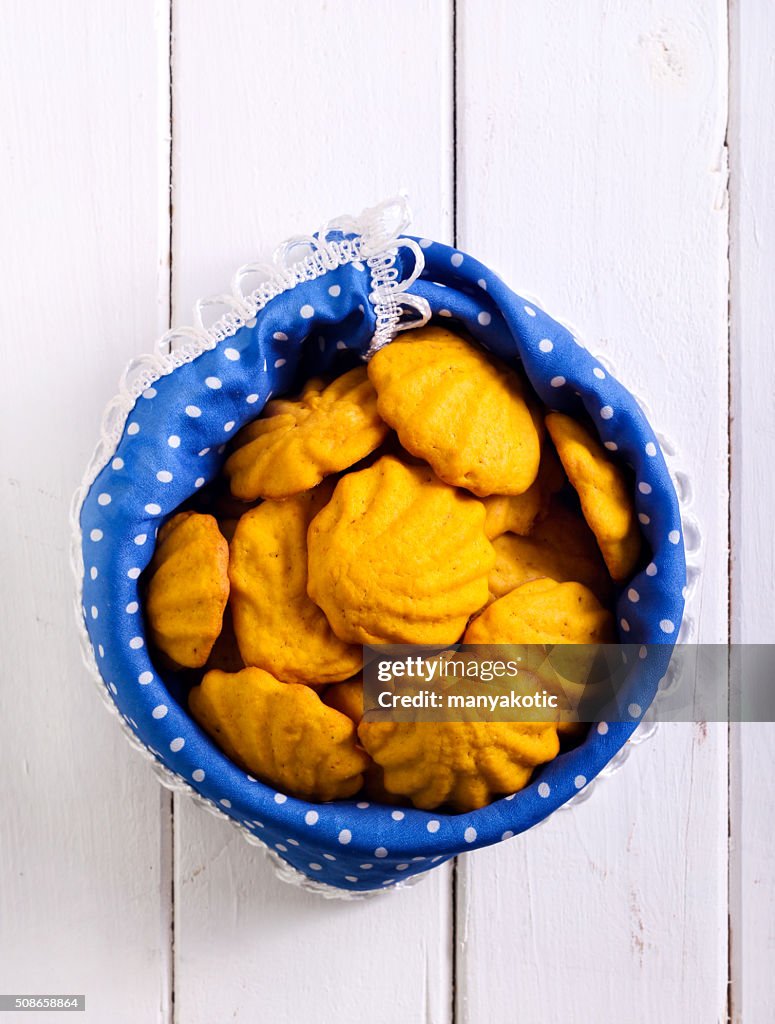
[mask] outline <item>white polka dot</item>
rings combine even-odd
[[[657,574],[657,568],[654,562],[651,562],[647,567],[645,571],[647,576],[652,577]]]
[[[604,446],[607,450],[612,451],[618,451],[618,446],[615,442],[611,441],[606,441]]]
[[[182,737],[176,737],[171,741],[169,745],[169,749],[173,752],[179,752],[185,745],[185,739]]]
[[[359,867],[363,870],[370,870],[373,866],[373,864],[369,863],[364,863],[359,865]]]
[[[360,272],[365,272],[365,267],[362,261],[354,261],[352,264],[353,268],[354,268]]]
[[[648,456],[652,457],[656,456],[657,450],[655,444],[652,442],[648,442],[645,446],[645,451]]]
[[[287,795],[280,793],[274,793],[274,801],[278,804],[284,804],[287,800]]]
[[[609,729],[608,723],[604,722],[599,722],[597,725],[597,732],[601,735],[605,735],[608,733]]]
[[[514,836],[514,831],[508,830],[502,833],[501,840],[504,841],[509,839]]]
[[[440,316],[448,318],[452,317],[452,315],[451,311],[445,308],[446,309],[441,309],[439,310],[439,314]]]
[[[379,847],[375,849],[374,854],[377,858],[383,858],[387,857],[388,853],[387,849],[383,847]]]
[[[286,360],[284,358],[280,358],[275,361],[274,366],[276,368],[280,368],[286,364]]]
[[[145,506],[145,512],[151,515],[157,515],[161,513],[161,508],[158,504],[154,503],[150,503]]]
[[[156,397],[157,392],[155,388],[151,387],[142,392],[142,397],[147,400],[150,400]]]
[[[258,394],[253,393],[246,396],[246,402],[249,404],[255,404],[258,400],[259,397]]]
[[[205,456],[210,452],[210,449],[211,448],[207,447],[198,452],[198,456],[200,457],[204,457]]]
[[[645,660],[647,656],[647,649],[645,645],[642,645],[639,650],[639,660]]]
[[[458,253],[454,253],[451,257],[450,261],[453,267],[460,267],[463,261],[463,257],[462,254]]]
[[[188,405],[185,409],[185,414],[191,418],[198,418],[201,414],[201,410],[199,407],[192,405]]]
[[[289,838],[285,841],[290,845],[298,847],[300,845],[298,841],[292,838]]]
[[[371,805],[367,802],[363,801],[356,803],[356,807],[359,809],[366,809]]]
[[[523,308],[524,308],[524,312],[528,315],[532,317],[536,317],[536,310],[526,304]]]
[[[557,388],[564,386],[566,383],[566,379],[562,376],[556,376],[551,379],[550,383],[552,387]]]
[[[170,435],[167,440],[167,443],[170,448],[175,449],[180,447],[181,440],[179,436],[175,435]]]
[[[484,326],[488,326],[491,322],[491,316],[489,312],[483,311],[478,314],[477,319],[480,325]]]
[[[485,280],[486,279],[478,279],[477,283],[479,287],[486,291],[487,289],[487,284]]]
[[[313,870],[318,871],[323,870],[322,865],[316,862],[310,862],[309,864],[309,868]]]
[[[600,415],[602,419],[606,420],[610,420],[613,415],[613,410],[611,406],[605,406],[600,409]]]
[[[358,881],[358,877],[356,876],[350,875],[346,875],[345,878],[348,881],[353,882],[353,883]]]
[[[231,808],[232,805],[230,800],[227,798],[222,798],[219,802],[223,807],[227,808]]]
[[[630,588],[627,593],[628,598],[631,602],[636,603],[640,600],[640,596],[637,590]]]
[[[139,425],[133,422],[128,425],[127,430],[127,435],[133,436],[139,433],[140,429]]]
[[[306,813],[304,819],[306,824],[311,826],[316,824],[319,819],[319,815],[317,811],[311,810]]]
[[[574,780],[574,784],[577,789],[583,788],[587,781],[586,777],[582,775],[577,775]]]
[[[471,843],[475,841],[477,837],[477,832],[475,828],[469,826],[464,833],[464,839],[467,843]]]
[[[98,499],[98,504],[102,506],[106,506],[110,504],[112,499],[110,494],[104,492],[99,494]]]
[[[203,477],[198,477],[195,481],[195,488],[199,488],[203,486],[205,482],[205,478]]]
[[[621,618],[620,623],[621,629],[625,632],[630,632],[630,624],[626,618]]]
[[[660,621],[660,628],[664,633],[668,634],[672,634],[675,630],[675,624],[670,620],[664,619]]]
[[[339,832],[338,839],[339,843],[343,845],[347,845],[351,842],[352,836],[351,831],[347,829],[344,829]]]
[[[433,819],[428,821],[426,826],[428,833],[435,833],[439,830],[440,826],[440,820]]]
[[[333,297],[338,297],[341,292],[341,287],[338,285],[332,285],[328,290],[329,295]]]
[[[98,646],[98,651],[100,658],[104,658],[105,652],[104,648],[101,644],[99,645]]]
[[[641,715],[641,706],[635,703],[631,703],[628,708],[628,712],[631,717],[636,718]]]
[[[141,571],[139,567],[132,567],[127,571],[127,575],[130,579],[134,580],[140,577]]]
[[[98,576],[98,571],[96,567],[91,567],[90,570],[90,577],[92,580],[96,580]]]
[[[219,390],[222,386],[222,381],[217,377],[213,376],[209,376],[205,378],[205,383],[207,387],[214,390]]]
[[[121,457],[117,457],[113,459],[112,464],[113,469],[118,471],[124,467],[124,461]]]
[[[640,493],[647,495],[651,493],[652,489],[651,485],[646,482],[641,481],[638,486]]]
[[[288,336],[284,332],[278,331],[273,333],[273,339],[279,341],[288,341]]]
[[[345,342],[341,340],[338,340],[336,346],[337,350],[345,350],[347,347]]]
[[[172,481],[173,477],[172,473],[166,470],[162,470],[157,472],[156,477],[158,481],[164,483],[168,483]]]
[[[395,870],[399,872],[403,872],[403,871],[407,870],[410,865],[407,863],[400,863],[395,866]]]
[[[639,513],[638,518],[639,522],[643,525],[649,525],[651,520],[647,514],[643,513]]]
[[[99,614],[98,608],[96,606],[92,605],[90,611],[92,619],[97,619]]]
[[[111,692],[116,696],[118,692],[117,688],[113,682],[109,682],[109,688]]]
[[[161,704],[154,707],[152,711],[152,717],[157,720],[163,718],[167,715],[168,711],[168,706]]]
[[[679,544],[680,538],[680,532],[677,530],[672,530],[668,535],[669,542],[675,545]]]
[[[551,790],[549,784],[543,782],[538,785],[537,789],[538,795],[542,798],[547,798],[550,794]]]
[[[99,542],[103,537],[103,531],[99,529],[92,529],[90,533],[90,539],[94,542]]]
[[[192,779],[197,782],[201,782],[205,779],[205,774],[204,770],[200,769],[195,769],[192,773]]]
[[[226,433],[230,432],[234,429],[235,425],[235,421],[227,421],[223,428]]]
[[[141,685],[146,685],[150,684],[153,680],[153,674],[149,671],[143,671],[138,677],[138,683]]]
[[[426,249],[430,247],[434,242],[430,239],[426,238],[422,238],[419,243],[421,248]]]
[[[391,813],[392,819],[396,821],[400,821],[404,819],[405,815],[403,811],[396,810]]]
[[[129,647],[134,650],[142,649],[144,645],[144,641],[142,637],[137,636],[130,639],[129,643]]]
[[[553,351],[554,346],[551,340],[547,339],[542,339],[539,343],[539,350],[544,353],[548,353]]]
[[[305,319],[309,319],[313,317],[315,313],[314,307],[309,304],[305,304],[300,308],[300,313],[301,317]]]
[[[605,374],[603,370],[596,366],[593,370],[593,375],[597,378],[601,380],[605,379]]]

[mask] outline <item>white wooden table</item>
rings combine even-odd
[[[775,875],[769,834],[775,802],[773,726],[665,725],[588,802],[521,837],[437,871],[413,889],[362,904],[330,903],[278,882],[263,857],[224,824],[164,791],[106,714],[80,662],[72,616],[66,508],[97,434],[100,412],[129,356],[148,349],[169,323],[189,322],[192,301],[223,289],[235,267],[260,256],[281,238],[408,188],[418,231],[470,250],[580,330],[650,404],[657,426],[675,441],[690,475],[703,536],[703,576],[691,604],[703,642],[773,640],[772,494],[775,207],[772,202],[775,6],[766,0],[561,0],[26,0],[0,0],[3,365],[0,440],[3,503],[0,725],[0,992],[86,992],[88,1021],[214,1024],[221,1021],[482,1024],[505,1021],[621,1024],[775,1020]]]

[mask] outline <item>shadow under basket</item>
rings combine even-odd
[[[471,256],[439,243],[380,232],[368,216],[364,222],[346,221],[304,241],[305,255],[293,263],[285,252],[271,274],[246,295],[240,286],[257,268],[241,271],[224,315],[211,325],[173,332],[162,354],[140,358],[126,370],[120,393],[107,409],[102,437],[74,506],[78,614],[88,663],[131,734],[160,768],[165,783],[195,791],[208,806],[225,814],[284,861],[282,875],[332,896],[387,889],[460,853],[498,842],[528,830],[586,787],[627,742],[652,701],[668,665],[681,622],[686,571],[679,503],[656,435],[633,396],[595,360],[567,328],[510,290],[495,274]],[[634,474],[636,507],[651,557],[648,565],[618,591],[616,618],[622,643],[648,645],[647,656],[633,663],[624,684],[633,721],[595,723],[582,743],[538,769],[528,787],[475,812],[452,815],[352,801],[314,804],[288,796],[248,776],[225,757],[187,713],[183,694],[167,683],[150,657],[138,580],[151,558],[157,529],[174,510],[220,473],[226,443],[274,396],[290,392],[309,376],[346,371],[398,331],[429,320],[467,331],[482,348],[523,369],[541,400],[551,408],[592,421],[605,447]],[[627,597],[630,587],[638,592],[637,603]]]

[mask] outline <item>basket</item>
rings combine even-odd
[[[499,277],[472,256],[431,240],[406,237],[407,208],[401,199],[329,225],[315,235],[286,242],[271,265],[252,265],[239,270],[230,294],[198,305],[196,326],[166,335],[157,355],[140,358],[127,368],[118,395],[106,410],[101,439],[73,507],[78,616],[88,663],[137,745],[154,760],[166,784],[189,790],[210,808],[230,817],[251,841],[265,844],[282,866],[282,874],[328,895],[368,893],[393,887],[465,851],[499,842],[529,829],[585,789],[625,745],[651,703],[666,672],[682,618],[686,570],[679,503],[656,435],[634,397],[558,322],[508,288]],[[138,580],[150,560],[158,527],[175,508],[218,474],[227,441],[273,397],[289,391],[311,375],[344,372],[402,331],[432,320],[462,326],[483,348],[511,364],[520,363],[544,404],[571,415],[588,414],[606,447],[635,472],[637,512],[652,556],[648,566],[620,589],[616,609],[620,640],[645,647],[631,666],[624,685],[631,721],[597,722],[581,745],[540,768],[525,789],[471,813],[451,815],[351,801],[314,804],[288,796],[251,777],[228,760],[189,716],[178,682],[155,667],[146,642]],[[212,306],[222,313],[209,327],[203,318]]]

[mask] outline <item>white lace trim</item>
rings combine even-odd
[[[83,661],[105,706],[116,719],[131,747],[149,762],[160,781],[168,790],[185,793],[199,806],[227,822],[270,860],[278,878],[329,899],[363,900],[412,885],[425,877],[425,871],[388,886],[368,891],[345,890],[309,878],[281,858],[259,838],[163,764],[134,734],[130,720],[120,712],[105,687],[88,634],[82,608],[84,571],[80,509],[93,482],[114,455],[128,417],[138,397],[156,381],[210,349],[248,323],[272,298],[304,281],[312,280],[335,268],[365,258],[371,272],[372,291],[369,297],[378,319],[369,354],[388,343],[397,331],[427,323],[432,313],[426,301],[406,292],[423,271],[424,257],[414,240],[398,237],[410,224],[408,201],[402,195],[363,212],[358,218],[343,217],[330,222],[315,235],[291,238],[275,251],[272,264],[256,263],[239,268],[232,282],[232,294],[199,301],[195,308],[195,326],[169,330],[158,342],[159,353],[134,358],[126,367],[119,382],[119,393],[109,402],[103,415],[100,437],[81,484],[73,496],[70,511],[71,540],[70,561],[76,584],[74,605]],[[697,521],[691,511],[692,497],[689,477],[676,466],[674,445],[661,434],[657,434],[675,480],[681,508],[687,559],[687,599],[691,596],[699,580],[702,539]],[[584,789],[556,810],[566,810],[588,799],[598,781],[613,774],[624,764],[633,748],[654,734],[658,725],[650,719],[653,706],[628,742]],[[399,246],[407,246],[415,255],[415,270],[406,281],[399,280],[395,264]],[[695,634],[695,620],[686,613],[677,639],[683,643]],[[204,310],[217,305],[229,307],[209,328],[204,324]],[[241,284],[251,275],[264,274],[264,279],[245,297]],[[295,262],[287,262],[293,250],[305,244],[314,250]],[[419,313],[419,320],[401,324],[404,308]],[[326,235],[335,231],[356,235],[353,239],[329,240]],[[675,680],[669,669],[660,689],[666,690]],[[648,417],[652,421],[646,403],[634,395]],[[577,339],[578,334],[567,323],[557,320]],[[613,372],[608,361],[597,356],[599,362]],[[525,293],[524,297],[540,308],[541,304]],[[390,213],[397,214],[397,222],[390,226]]]

